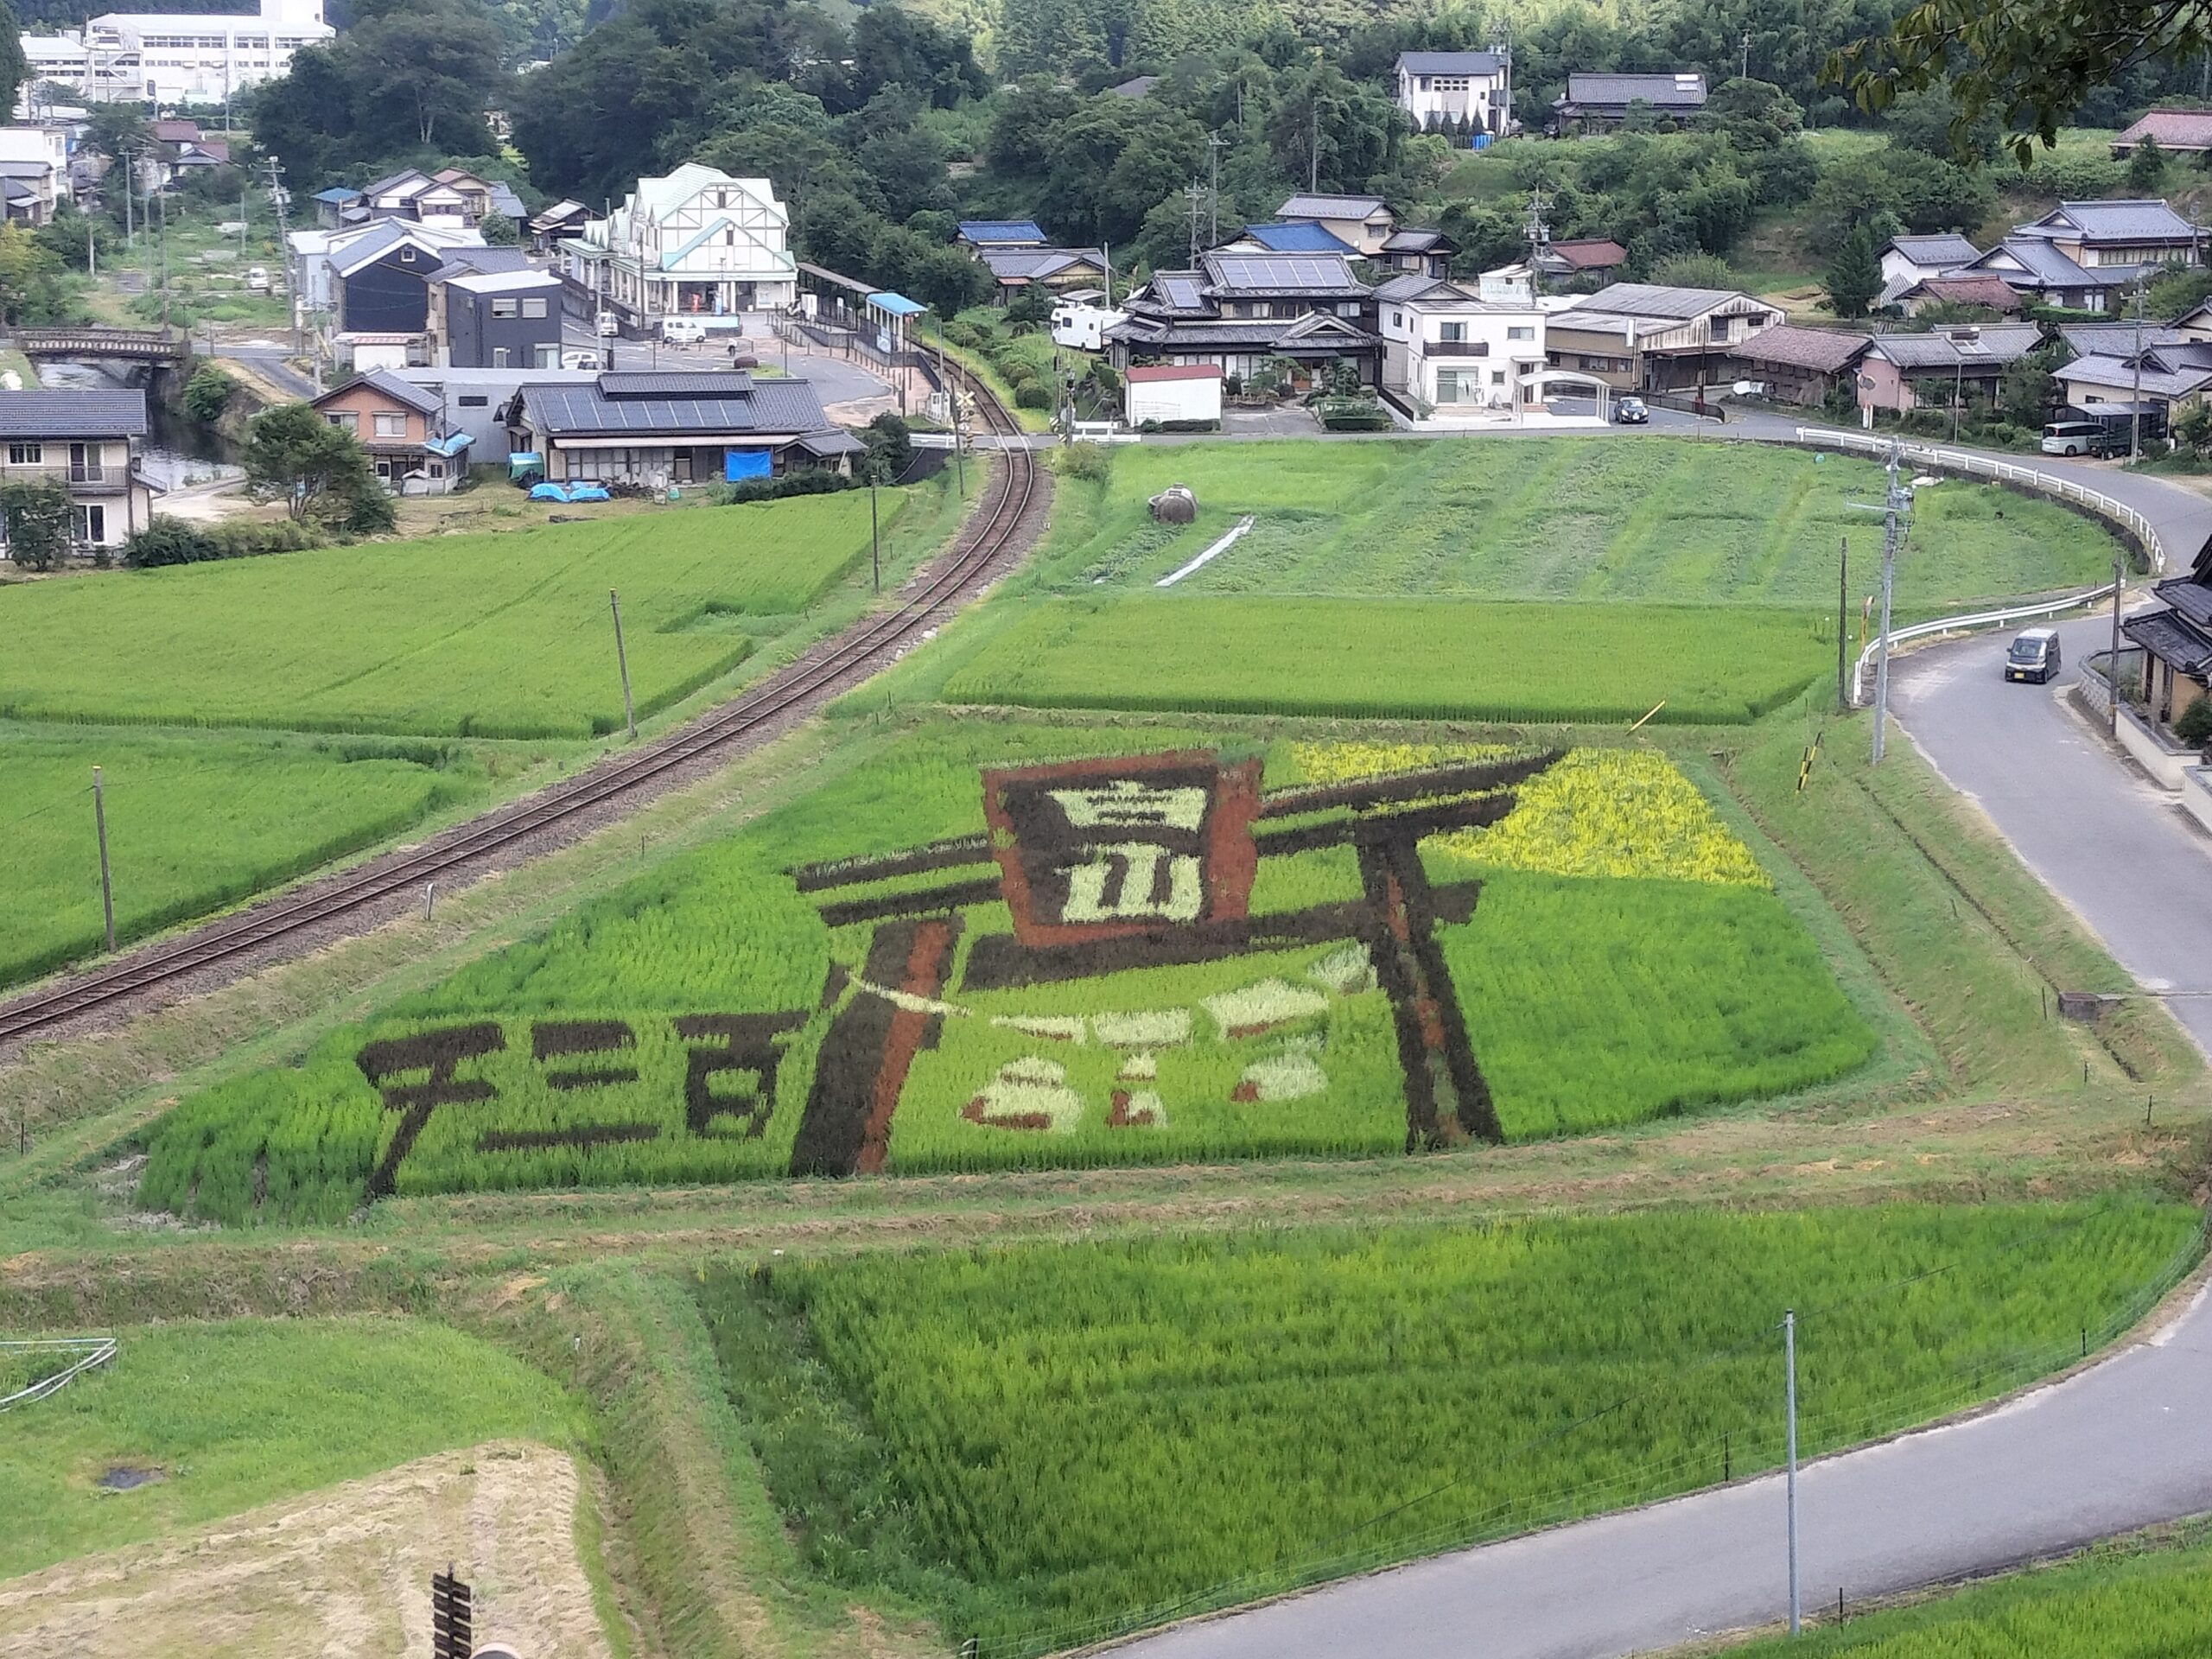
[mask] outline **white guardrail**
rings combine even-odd
[[[120,1346],[114,1336],[0,1341],[0,1353],[14,1355],[57,1354],[75,1356],[67,1366],[28,1386],[0,1398],[0,1412],[44,1399],[92,1368],[113,1362]]]
[[[2141,512],[2114,498],[2083,486],[2073,479],[2001,461],[1979,453],[1899,442],[1901,459],[2004,482],[2069,502],[2123,527],[2138,537],[2153,573],[2164,570],[2165,551],[2154,527]],[[1888,639],[1891,647],[1919,639],[2061,614],[2113,596],[2113,584],[2107,584],[2056,600],[1940,619],[1891,630]],[[1800,427],[1795,434],[1799,442],[1875,456],[1886,455],[1893,441],[1869,435]],[[1866,681],[1882,645],[1878,639],[1863,650],[1854,668],[1852,692],[1854,706],[1866,702]]]

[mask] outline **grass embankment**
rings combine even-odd
[[[2169,1534],[2153,1535],[2092,1549],[2066,1561],[1897,1608],[1853,1615],[1845,1624],[1811,1628],[1796,1639],[1777,1637],[1729,1647],[1724,1651],[1740,1659],[1777,1659],[1784,1654],[1806,1659],[1848,1655],[1859,1659],[2184,1659],[2212,1649],[2212,1546],[2201,1522],[2183,1528],[2178,1542]]]
[[[1879,499],[1880,471],[1868,461],[1747,443],[1562,437],[1455,442],[1222,443],[1117,448],[1107,481],[1061,480],[1052,530],[1035,569],[1034,584],[1066,592],[1147,588],[1249,514],[1255,527],[1222,556],[1176,585],[1174,594],[1421,595],[1797,606],[1834,615],[1840,543],[1852,542],[1854,607],[1878,571],[1878,537],[1853,501]],[[1918,495],[1910,556],[1899,560],[1896,605],[1908,614],[2094,581],[2108,570],[2113,544],[2102,531],[2066,510],[1986,486],[1948,482]],[[1147,498],[1179,482],[1196,493],[1200,516],[1189,528],[1154,524]]]
[[[1449,1228],[1233,1235],[788,1263],[711,1279],[702,1297],[742,1419],[817,1567],[934,1601],[953,1635],[982,1634],[986,1653],[1069,1646],[1116,1625],[1221,1604],[1358,1567],[1771,1466],[1780,1458],[1779,1313],[1798,1309],[1802,1445],[1816,1451],[1952,1408],[2062,1363],[2124,1306],[2145,1306],[2194,1256],[2200,1218],[2186,1205],[1883,1209],[1732,1216],[1645,1215]]]
[[[125,1544],[386,1468],[429,1452],[505,1436],[570,1445],[583,1438],[582,1414],[545,1377],[493,1347],[427,1320],[353,1317],[157,1325],[122,1330],[119,1356],[109,1369],[87,1374],[16,1419],[0,1446],[1,1580],[81,1554]],[[103,1491],[101,1478],[117,1468],[151,1473],[153,1480],[124,1491]]]
[[[440,734],[580,738],[616,730],[623,717],[606,592],[625,588],[628,668],[640,711],[655,711],[727,671],[868,556],[869,502],[857,493],[546,529],[525,539],[497,535],[327,550],[140,574],[119,580],[54,582],[0,593],[0,622],[11,643],[0,677],[0,708],[20,717]]]

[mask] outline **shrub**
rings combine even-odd
[[[859,486],[861,480],[823,468],[807,468],[785,474],[781,478],[750,479],[728,485],[723,498],[730,505],[771,501],[791,497],[830,493]]]
[[[231,375],[212,364],[204,364],[194,372],[181,394],[183,410],[191,419],[204,426],[213,426],[224,412],[238,383]]]
[[[1033,379],[1023,383],[1016,388],[1015,403],[1017,407],[1027,410],[1044,410],[1052,407],[1052,397],[1050,391],[1040,383]]]
[[[1056,467],[1062,475],[1092,482],[1105,483],[1111,476],[1113,455],[1109,446],[1088,442],[1078,442],[1065,446],[1057,453]]]
[[[977,349],[982,342],[978,332],[971,324],[955,319],[943,322],[940,332],[942,339],[949,344],[965,349]]]
[[[2188,705],[2173,722],[2174,733],[2182,741],[2194,747],[2201,747],[2212,740],[2212,698],[2201,697]]]
[[[215,560],[225,555],[198,527],[173,518],[156,517],[148,528],[131,536],[124,546],[124,564],[133,569],[155,569]]]

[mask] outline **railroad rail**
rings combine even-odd
[[[121,1006],[184,977],[385,899],[416,891],[442,875],[625,797],[645,794],[670,774],[785,716],[812,711],[849,681],[916,639],[1014,543],[1037,488],[1037,461],[1020,442],[998,446],[1002,462],[974,522],[918,588],[891,609],[865,617],[822,647],[802,657],[730,703],[705,713],[644,748],[609,757],[582,773],[461,825],[414,849],[378,858],[294,897],[269,901],[117,962],[0,1006],[0,1046],[83,1016]],[[989,390],[964,369],[947,368],[972,399],[989,436],[1020,438],[1020,427]]]

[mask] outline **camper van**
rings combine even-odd
[[[1050,316],[1050,334],[1056,346],[1094,352],[1102,351],[1103,331],[1125,319],[1126,314],[1084,301],[1064,300],[1055,304]]]

